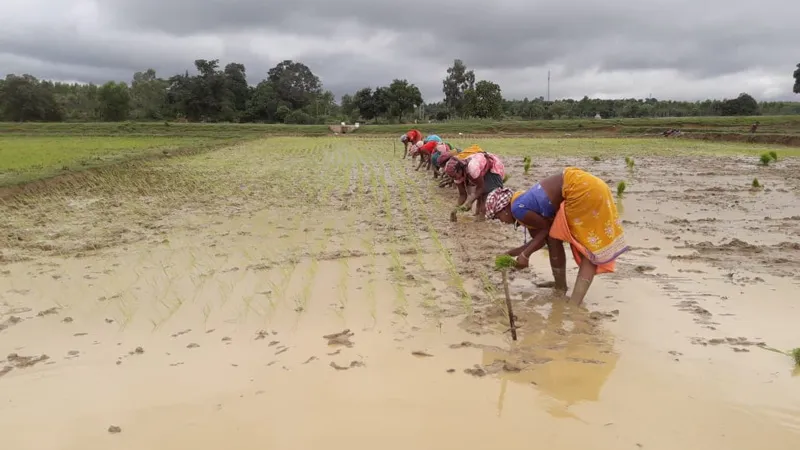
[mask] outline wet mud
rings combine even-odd
[[[629,188],[618,203],[632,250],[619,259],[616,273],[597,276],[583,306],[570,305],[563,294],[553,291],[547,252],[533,255],[529,269],[509,273],[518,342],[511,340],[500,275],[492,269],[495,256],[523,242],[522,231],[462,214],[452,223],[455,188],[438,188],[429,173],[415,172],[409,160],[391,159],[391,142],[378,139],[274,138],[204,154],[146,162],[126,174],[112,171],[57,190],[40,191],[0,205],[3,225],[11,229],[0,250],[0,426],[6,447],[15,449],[334,448],[530,448],[531,442],[547,442],[552,449],[705,448],[790,450],[800,447],[800,380],[785,350],[798,346],[796,291],[800,282],[799,163],[789,157],[764,170],[750,157],[638,157],[633,171],[620,158],[565,157],[541,159],[524,175],[520,155],[504,155],[512,189],[524,189],[568,164],[587,169],[610,183],[625,180]],[[571,288],[578,268],[568,260],[568,283]],[[749,189],[754,175],[766,186],[761,192]]]

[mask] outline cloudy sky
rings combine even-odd
[[[220,59],[222,64],[234,61],[245,64],[251,83],[257,83],[279,60],[292,59],[306,63],[337,96],[363,87],[388,84],[393,78],[405,78],[419,86],[427,102],[442,98],[441,81],[454,58],[461,58],[479,79],[495,80],[508,98],[547,96],[547,71],[551,71],[551,98],[614,97],[654,97],[686,100],[733,97],[746,91],[760,100],[800,100],[792,92],[792,73],[800,60],[800,0],[409,0],[403,1],[353,0],[2,0],[0,19],[0,67],[3,73],[28,73],[44,79],[101,83],[110,79],[129,81],[133,72],[153,67],[163,78],[192,67],[195,59]]]

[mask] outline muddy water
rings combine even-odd
[[[409,169],[407,161],[369,159],[389,142],[284,139],[267,141],[192,158],[151,163],[154,171],[177,171],[187,179],[222,172],[215,190],[180,199],[174,191],[139,196],[143,187],[122,185],[115,191],[62,193],[43,199],[34,211],[17,212],[27,231],[47,236],[51,252],[28,244],[26,233],[4,251],[20,260],[0,267],[0,425],[5,449],[338,448],[527,448],[542,442],[555,449],[797,448],[800,443],[800,382],[789,357],[767,350],[797,347],[798,283],[800,212],[793,159],[757,175],[769,191],[751,191],[752,162],[742,158],[695,159],[637,158],[637,170],[628,173],[623,162],[560,158],[559,163],[582,165],[611,183],[625,178],[630,186],[621,203],[632,250],[619,263],[617,273],[597,278],[587,298],[587,308],[577,308],[535,283],[549,280],[547,256],[532,257],[530,270],[512,275],[511,287],[521,340],[509,340],[498,275],[489,270],[493,255],[520,243],[520,232],[494,224],[447,220],[454,191],[432,187],[426,175]],[[257,161],[281,147],[278,160],[308,174],[303,183],[263,183],[280,175]],[[73,204],[106,206],[69,211],[69,220],[43,225],[26,222],[31,217]],[[510,155],[513,188],[521,188],[547,173],[545,160],[525,176]],[[108,244],[123,227],[140,238]],[[149,219],[141,228],[129,221],[133,209]],[[120,214],[103,214],[107,205],[120,203]],[[569,262],[570,285],[576,268]]]

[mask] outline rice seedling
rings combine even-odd
[[[531,165],[531,157],[526,155],[523,159],[523,167],[524,173],[526,176],[529,172]]]
[[[601,161],[601,157],[596,155],[592,157],[592,159],[594,162],[598,162]]]
[[[778,161],[778,156],[776,151],[770,151],[769,154],[772,160],[776,162]]]
[[[768,166],[773,159],[769,153],[762,153],[759,160],[762,166]]]
[[[792,349],[790,353],[794,361],[796,366],[800,367],[800,347]]]
[[[511,255],[501,255],[496,258],[495,263],[495,270],[501,271],[508,316],[512,338],[515,342],[517,340],[517,336],[509,290],[507,273],[509,269],[516,267],[516,261]]]
[[[634,168],[635,164],[635,162],[633,158],[629,157],[626,156],[625,159],[626,167],[630,170],[632,170]]]
[[[754,178],[751,184],[752,188],[754,189],[758,189],[762,187],[762,186],[757,178]]]
[[[622,197],[625,191],[627,186],[625,181],[619,181],[617,185],[617,195],[620,199]]]
[[[453,282],[461,295],[463,305],[466,312],[472,312],[472,298],[465,288],[463,279],[460,275],[450,252],[443,244],[439,238],[439,236],[434,227],[429,214],[424,214],[423,218],[427,229],[438,250],[438,253],[444,258],[448,272]],[[415,203],[429,209],[431,203],[423,202],[419,190],[414,190],[415,199]]]

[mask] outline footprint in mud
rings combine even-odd
[[[191,329],[186,329],[175,333],[170,336],[174,338],[184,335],[192,331]]]
[[[62,320],[63,323],[71,323],[75,320],[73,318],[68,316],[63,319]]]
[[[199,344],[195,343],[191,343],[187,345],[186,348],[191,349],[197,348],[200,347]]]
[[[11,315],[9,318],[2,322],[0,322],[0,331],[4,331],[4,330],[9,328],[12,326],[17,324],[23,320],[19,317]]]
[[[306,361],[302,363],[304,365],[308,364],[313,361],[318,360],[318,358],[314,356],[310,356]]]
[[[31,356],[21,356],[15,353],[11,353],[6,357],[6,361],[12,365],[12,367],[19,369],[31,367],[38,363],[46,361],[50,359],[49,355],[43,354],[37,357]]]
[[[38,318],[39,317],[44,317],[50,315],[57,314],[59,309],[58,307],[52,307],[37,313]]]
[[[428,353],[424,351],[412,351],[411,355],[422,358],[429,357],[433,357],[433,355]]]
[[[265,330],[261,330],[256,333],[255,341],[256,340],[262,340],[269,336],[269,332]]]
[[[464,369],[464,373],[477,377],[482,377],[502,372],[520,372],[525,368],[515,363],[502,360],[495,360],[492,364],[486,365],[475,364],[472,368]]]
[[[728,345],[732,347],[735,352],[750,352],[746,347],[755,346],[764,348],[767,347],[766,343],[762,342],[751,341],[744,337],[740,337],[734,338],[732,337],[707,339],[698,337],[691,337],[691,344],[706,346],[710,345],[714,346],[721,345]]]
[[[350,338],[355,334],[349,330],[351,329],[346,329],[340,332],[332,334],[324,335],[323,338],[328,340],[328,346],[341,345],[349,348],[354,345]]]
[[[338,371],[347,370],[357,367],[362,367],[366,365],[362,362],[353,360],[349,365],[350,366],[342,366],[332,361],[329,365]]]

